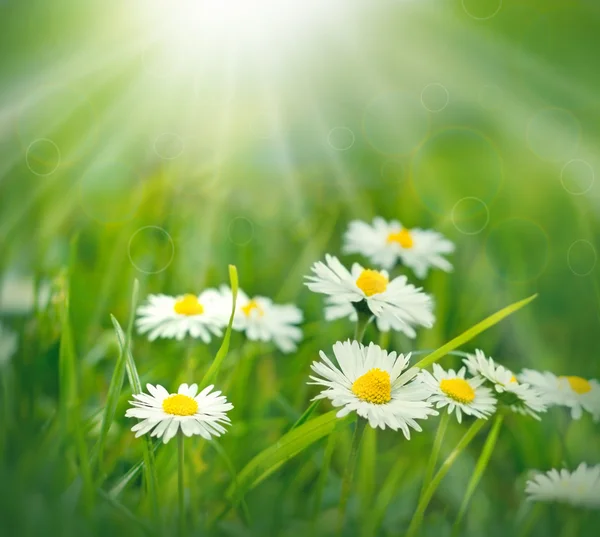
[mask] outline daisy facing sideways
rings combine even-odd
[[[429,328],[433,325],[435,318],[432,312],[433,304],[431,297],[407,282],[407,277],[401,276],[390,280],[387,272],[365,269],[356,262],[350,271],[344,267],[336,257],[326,254],[326,263],[320,262],[315,263],[312,268],[313,274],[305,277],[307,286],[311,291],[328,295],[325,312],[326,319],[331,320],[347,316],[355,320],[358,310],[374,315],[380,330],[386,331],[391,329],[401,331],[412,337],[416,335],[414,327],[421,326]]]
[[[590,413],[595,422],[600,420],[600,386],[597,380],[592,379],[588,380],[578,376],[557,376],[550,372],[540,372],[526,368],[518,377],[521,382],[527,383],[534,387],[548,406],[556,405],[570,408],[572,419],[577,420],[581,418],[584,410]]]
[[[344,237],[343,252],[349,254],[360,254],[368,258],[371,263],[389,271],[400,262],[413,270],[416,276],[421,279],[425,278],[430,268],[438,268],[447,272],[452,271],[452,265],[442,256],[453,253],[455,248],[453,243],[436,231],[414,228],[409,230],[396,220],[386,222],[383,218],[376,217],[371,225],[361,221],[351,221]]]
[[[430,391],[430,401],[439,409],[447,406],[449,414],[455,411],[458,423],[462,422],[462,414],[471,415],[477,418],[486,419],[496,411],[496,401],[491,390],[483,386],[485,379],[481,377],[465,378],[466,368],[462,368],[457,372],[450,370],[446,371],[437,364],[433,364],[433,373],[422,369],[418,377]]]
[[[133,395],[132,407],[127,410],[125,416],[142,420],[131,428],[136,437],[151,432],[151,436],[161,438],[166,445],[180,430],[186,436],[199,435],[208,440],[213,436],[219,436],[227,431],[224,426],[231,423],[226,413],[234,407],[220,391],[212,391],[214,386],[208,386],[199,393],[197,384],[188,385],[184,383],[180,385],[177,394],[170,394],[163,386],[147,384],[148,394],[142,393]]]
[[[289,353],[297,350],[297,344],[302,338],[302,331],[297,325],[303,321],[302,311],[294,305],[290,304],[282,305],[274,304],[271,299],[257,295],[251,299],[240,289],[238,291],[233,328],[244,333],[249,340],[267,342],[272,341],[279,350],[285,353]],[[224,306],[230,308],[232,301],[232,292],[227,286],[222,286],[220,290],[223,297]]]
[[[511,371],[495,362],[491,357],[486,358],[482,350],[477,349],[474,355],[469,355],[463,362],[471,375],[482,377],[488,387],[493,388],[498,395],[498,401],[505,404],[514,412],[531,416],[539,420],[540,418],[538,414],[546,411],[547,407],[535,388],[525,383],[520,383]]]
[[[150,295],[146,303],[137,309],[138,318],[135,323],[139,333],[148,334],[148,338],[151,342],[157,338],[174,338],[181,341],[187,334],[193,338],[200,338],[204,343],[209,343],[212,335],[217,336],[222,336],[222,328],[226,325],[228,317],[225,316],[221,294],[213,289],[208,289],[197,295],[189,294],[177,296],[170,296],[162,294]]]
[[[578,507],[600,509],[600,465],[589,467],[583,463],[572,473],[564,469],[559,470],[553,469],[544,473],[538,473],[527,482],[525,491],[530,501],[566,503]]]
[[[336,342],[333,348],[336,364],[322,351],[320,353],[321,361],[316,361],[310,366],[314,374],[309,383],[321,386],[325,389],[313,399],[330,399],[334,407],[341,407],[337,414],[338,417],[343,417],[352,412],[367,420],[372,428],[401,430],[406,438],[410,439],[410,428],[418,431],[422,430],[417,421],[438,414],[427,400],[429,392],[422,384],[415,379],[418,373],[418,368],[409,368],[410,356],[398,355],[394,352],[389,353],[373,343],[366,347],[356,341]]]

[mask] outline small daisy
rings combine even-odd
[[[340,418],[354,411],[361,417],[367,420],[372,428],[390,428],[394,430],[401,430],[406,438],[410,439],[410,428],[420,431],[422,430],[416,420],[425,419],[431,415],[438,415],[427,400],[429,392],[421,383],[415,380],[418,373],[418,368],[408,369],[410,356],[398,355],[394,352],[389,353],[372,343],[367,348],[355,341],[336,342],[332,349],[338,365],[334,364],[323,351],[319,352],[322,361],[314,361],[310,368],[317,376],[311,376],[312,383],[326,388],[315,399],[329,398],[334,407],[342,407],[336,415]]]
[[[550,372],[542,372],[526,369],[519,376],[519,380],[533,386],[548,405],[566,406],[571,409],[571,418],[577,420],[581,418],[584,410],[590,413],[595,421],[600,420],[600,384],[594,379],[588,380],[578,376],[557,376]]]
[[[164,338],[175,338],[180,341],[188,334],[192,337],[201,339],[206,343],[210,343],[211,335],[222,336],[222,329],[227,323],[220,293],[213,289],[207,289],[199,295],[188,294],[175,297],[161,294],[157,295],[149,295],[147,303],[139,307],[137,311],[138,317],[136,325],[140,334],[148,333],[148,339],[152,341],[159,337]]]
[[[435,320],[432,310],[433,304],[431,297],[407,282],[407,278],[402,276],[389,280],[388,272],[366,269],[355,263],[349,272],[335,256],[326,255],[326,264],[322,262],[315,263],[312,268],[314,275],[306,276],[306,284],[311,291],[329,295],[325,313],[327,319],[331,320],[346,316],[355,317],[356,310],[367,311],[376,317],[380,329],[385,330],[393,329],[405,332],[410,337],[416,336],[414,326],[431,327]]]
[[[451,254],[455,249],[454,244],[436,231],[414,228],[409,230],[395,220],[388,222],[377,216],[372,225],[359,221],[351,222],[347,231],[344,236],[344,253],[352,254],[357,253],[365,256],[375,265],[390,271],[399,262],[411,268],[419,279],[425,278],[429,268],[438,268],[447,272],[452,271],[452,266],[442,255]]]
[[[9,362],[16,352],[18,347],[18,337],[16,333],[2,323],[0,321],[0,368],[9,363]]]
[[[457,422],[462,423],[462,413],[479,418],[485,419],[496,410],[496,401],[491,390],[483,386],[485,379],[481,377],[465,378],[466,368],[462,368],[457,372],[450,370],[446,371],[437,364],[433,364],[433,374],[425,370],[420,371],[419,378],[430,390],[430,401],[435,404],[438,409],[448,406],[448,413],[456,412]]]
[[[212,391],[214,386],[210,385],[197,394],[198,388],[197,384],[188,385],[184,383],[180,385],[177,394],[170,394],[163,386],[146,384],[150,395],[143,393],[133,395],[134,400],[129,402],[134,406],[127,410],[125,416],[142,420],[131,428],[138,437],[151,431],[151,435],[162,439],[166,445],[177,433],[180,427],[185,436],[199,435],[208,440],[213,436],[217,437],[226,432],[224,425],[231,423],[226,413],[234,407],[220,391]]]
[[[303,318],[302,311],[293,304],[282,305],[274,304],[271,299],[257,295],[251,299],[240,289],[238,291],[233,328],[240,331],[245,332],[246,337],[252,341],[272,341],[278,349],[285,353],[289,353],[297,350],[297,344],[302,338],[302,331],[295,325],[302,322]],[[220,290],[223,297],[223,304],[231,305],[231,290],[226,286],[222,286]]]
[[[525,415],[529,415],[539,420],[538,413],[546,411],[546,405],[536,389],[525,383],[520,383],[512,372],[501,365],[495,363],[491,357],[487,358],[481,350],[477,349],[474,354],[463,360],[471,375],[482,377],[498,394],[499,401],[503,402],[513,411]]]
[[[559,470],[553,469],[545,473],[538,473],[527,482],[525,491],[530,501],[567,503],[577,507],[594,508],[600,508],[600,465],[589,467],[583,463],[572,473],[564,469]]]

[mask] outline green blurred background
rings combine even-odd
[[[340,253],[341,235],[351,219],[396,218],[409,227],[436,228],[456,243],[453,274],[433,273],[422,285],[435,296],[438,323],[414,342],[394,335],[390,346],[400,351],[435,348],[499,308],[537,292],[537,301],[473,342],[510,368],[530,367],[592,378],[598,376],[600,185],[598,181],[600,6],[596,0],[468,0],[285,2],[223,2],[219,18],[195,20],[188,0],[173,1],[160,13],[160,1],[0,0],[0,313],[2,321],[20,332],[20,351],[3,374],[4,433],[0,533],[7,535],[86,535],[137,531],[135,526],[108,505],[99,504],[90,522],[77,508],[77,469],[68,438],[49,438],[58,398],[58,323],[54,307],[67,285],[83,395],[82,413],[92,420],[102,406],[117,353],[109,313],[126,322],[133,279],[139,278],[142,292],[186,293],[227,281],[227,263],[237,265],[243,290],[298,304],[305,312],[305,339],[297,355],[281,356],[268,346],[252,347],[237,336],[222,380],[235,407],[231,431],[220,442],[237,470],[290,427],[316,391],[305,385],[310,363],[320,350],[351,334],[348,323],[323,324],[322,299],[303,288],[302,277],[325,252]],[[554,409],[539,423],[521,417],[509,419],[464,525],[464,535],[516,535],[532,520],[522,492],[528,470],[600,462],[600,435],[588,416],[572,424],[566,414]],[[247,499],[253,522],[248,529],[234,512],[214,530],[221,535],[308,535],[314,489],[324,445],[322,441],[256,488]],[[377,535],[401,535],[412,513],[436,422],[409,442],[389,431],[377,434],[377,460],[360,466],[347,535],[368,535],[364,522],[389,468],[401,457],[407,463]],[[137,337],[134,352],[143,381],[160,382],[169,388],[201,376],[219,344],[159,342],[151,345]],[[190,504],[198,528],[223,505],[222,494],[232,477],[216,452],[194,440],[189,464]],[[456,464],[429,508],[423,534],[447,535],[484,437]],[[139,446],[121,417],[110,432],[111,482],[141,459]],[[325,536],[331,533],[350,431],[344,430],[337,448],[317,526]],[[577,535],[568,514],[545,507],[531,528],[531,535]],[[158,448],[166,513],[173,512],[176,497],[174,445]],[[124,505],[141,518],[147,515],[138,482],[120,496]],[[594,535],[594,517],[588,514],[579,527],[580,534]],[[456,426],[450,432],[446,450],[464,429]],[[68,280],[57,278],[69,266]]]

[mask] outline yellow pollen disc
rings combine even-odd
[[[190,416],[195,414],[198,410],[198,403],[192,398],[186,395],[178,394],[170,396],[163,401],[162,405],[163,409],[167,414],[181,416]]]
[[[406,229],[402,229],[402,230],[395,232],[390,233],[387,238],[387,242],[390,243],[394,242],[398,244],[403,248],[410,249],[414,244],[414,242],[409,231]]]
[[[190,316],[193,315],[198,315],[203,314],[204,310],[203,306],[199,303],[197,297],[191,294],[186,294],[180,299],[176,302],[174,306],[174,310],[177,314]]]
[[[441,381],[440,386],[441,390],[448,396],[456,401],[465,404],[471,403],[475,398],[475,391],[466,380],[459,378],[453,378],[451,379],[445,379]]]
[[[391,399],[391,385],[389,373],[378,368],[374,368],[355,380],[352,386],[352,392],[359,398],[364,401],[375,404],[383,404],[388,403]]]
[[[378,271],[368,269],[364,269],[356,281],[356,286],[360,289],[369,297],[376,294],[384,292],[387,289],[388,279]]]
[[[512,383],[517,383],[517,380],[515,376],[514,375],[510,378],[509,382]]]
[[[567,379],[572,390],[579,394],[584,394],[590,392],[592,388],[590,382],[585,379],[581,377],[575,376],[566,376],[561,378]]]
[[[264,316],[264,311],[261,307],[257,302],[257,301],[253,299],[247,304],[241,308],[242,312],[248,317],[250,316],[253,311],[257,311],[260,316]]]

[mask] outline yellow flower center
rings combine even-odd
[[[391,385],[389,373],[378,368],[373,368],[366,373],[355,380],[352,386],[352,392],[359,398],[364,401],[375,404],[383,404],[388,403],[391,399]]]
[[[590,382],[585,379],[581,377],[575,376],[564,376],[563,378],[567,379],[572,390],[579,394],[584,394],[590,392],[592,388]]]
[[[242,312],[248,317],[250,316],[253,311],[257,311],[260,317],[264,315],[264,311],[255,299],[254,301],[254,299],[250,301],[246,305],[241,308]]]
[[[415,244],[410,233],[407,229],[402,229],[402,230],[395,232],[390,233],[387,238],[387,242],[390,243],[394,242],[398,244],[403,248],[409,249]]]
[[[190,316],[193,315],[198,315],[203,314],[204,310],[203,306],[199,303],[197,297],[191,294],[186,294],[180,299],[176,302],[174,306],[174,310],[177,314]]]
[[[511,383],[517,383],[517,380],[515,376],[514,375],[512,376],[511,377],[509,381]]]
[[[445,394],[456,401],[465,404],[471,403],[475,398],[475,391],[466,380],[459,378],[454,378],[450,379],[445,379],[440,382],[440,388]]]
[[[367,297],[383,292],[387,289],[388,279],[384,275],[377,271],[368,269],[364,269],[356,281],[357,287],[363,291]]]
[[[181,416],[190,416],[195,414],[198,410],[198,404],[196,400],[186,395],[178,394],[167,397],[162,404],[163,409],[167,414]]]

